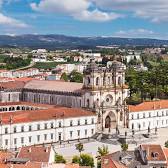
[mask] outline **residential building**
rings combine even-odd
[[[103,168],[167,168],[168,166],[167,161],[167,153],[165,153],[161,146],[156,144],[143,144],[141,145],[133,151],[119,151],[102,157],[101,162],[102,163],[101,166]]]

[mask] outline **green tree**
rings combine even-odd
[[[62,155],[56,154],[55,157],[55,162],[58,163],[66,163],[66,161]]]
[[[103,145],[102,147],[98,147],[98,151],[96,152],[98,152],[98,156],[96,157],[101,158],[103,156],[107,155],[108,154],[109,154],[108,146]]]
[[[76,150],[78,150],[81,156],[81,152],[84,151],[84,147],[82,143],[78,143],[80,144],[76,144]]]
[[[61,76],[61,80],[68,81],[68,75],[64,72]]]
[[[106,155],[109,154],[108,146],[103,145],[102,147],[98,147],[98,151],[96,152],[98,152],[97,161],[97,168],[101,168],[101,157]]]
[[[165,142],[165,147],[168,148],[168,141]]]
[[[122,146],[121,147],[122,151],[127,151],[128,149],[128,144],[124,143],[120,145]]]
[[[73,163],[80,164],[80,157],[76,155],[74,157],[73,155],[72,162]]]
[[[80,73],[76,71],[72,71],[69,76],[70,82],[74,82],[81,83],[83,82],[83,74]]]
[[[79,156],[74,156],[72,160],[72,163],[76,163],[80,165],[81,166],[89,166],[93,168],[94,166],[94,161],[93,157],[87,154],[82,154]]]

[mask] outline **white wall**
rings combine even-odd
[[[134,124],[134,128],[135,130],[139,130],[139,125],[138,127],[139,123],[141,126],[141,130],[145,130],[148,129],[148,128],[150,124],[150,129],[153,129],[157,127],[157,128],[168,127],[168,109],[160,109],[158,110],[143,111],[135,112],[130,112],[129,115],[129,128],[132,129],[132,124]],[[139,114],[139,119],[138,117]]]
[[[79,138],[81,139],[90,137],[95,133],[96,129],[96,116],[88,116],[84,117],[80,117],[64,119],[60,119],[54,120],[54,119],[46,121],[29,122],[25,123],[21,123],[9,125],[4,125],[0,126],[0,145],[3,149],[16,148],[23,146],[27,146],[37,144],[49,143],[54,142],[58,142],[59,140],[59,133],[61,133],[61,138],[63,141],[74,140]],[[36,129],[38,124],[40,124],[40,130]],[[20,131],[22,126],[24,126],[24,132]],[[70,126],[70,121],[72,120],[73,122],[73,126]],[[31,124],[32,130],[33,131],[29,131],[29,127]],[[14,127],[16,127],[17,131],[18,132],[14,133]],[[5,133],[5,128],[7,128],[9,133]],[[40,136],[40,140],[38,142],[37,136]],[[80,136],[78,136],[78,130],[80,130]],[[24,142],[22,144],[21,139],[24,138]],[[72,131],[72,138],[70,135],[70,131]],[[45,141],[45,134],[47,135],[47,139]],[[14,144],[14,139],[18,139],[16,140],[16,144]],[[78,125],[78,120],[80,120],[80,125]],[[45,127],[45,122],[47,125],[47,130]],[[53,123],[53,128],[51,128],[51,123]],[[29,137],[31,137],[31,142],[29,142]],[[94,123],[92,123],[92,119],[94,119]],[[87,120],[87,124],[85,124],[85,120]],[[59,127],[59,123],[61,123],[61,127]],[[53,138],[52,139],[51,134],[53,134]],[[86,135],[86,131],[87,129],[87,133]]]

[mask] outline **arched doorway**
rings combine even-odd
[[[105,119],[105,128],[110,128],[115,129],[117,125],[116,122],[116,117],[114,113],[112,112],[111,111]]]
[[[105,120],[105,128],[111,128],[111,119],[108,115]]]

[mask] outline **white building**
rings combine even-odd
[[[30,68],[26,70],[23,70],[13,71],[13,77],[15,78],[28,77],[32,76],[37,75],[40,73],[39,69],[35,68]]]
[[[0,77],[12,78],[16,78],[27,77],[37,75],[41,72],[38,71],[40,70],[36,68],[28,68],[30,69],[22,70],[15,70],[17,71],[9,70],[1,70],[0,73]]]
[[[78,72],[83,73],[84,68],[86,68],[86,65],[84,64],[59,64],[61,65],[57,65],[56,70],[60,69],[62,72],[63,73],[64,72],[68,74],[69,74],[73,71],[77,71]]]
[[[57,105],[69,107],[74,107],[88,109],[95,112],[98,117],[98,127],[100,132],[105,130],[110,131],[110,129],[116,129],[116,127],[126,127],[126,116],[125,109],[126,107],[125,100],[129,95],[129,90],[127,85],[125,85],[125,72],[126,68],[124,64],[113,60],[111,67],[104,67],[98,66],[93,60],[84,70],[84,74],[83,83],[68,82],[58,81],[46,81],[32,80],[25,83],[19,87],[17,83],[16,83],[14,88],[12,84],[7,87],[3,85],[0,92],[0,97],[2,102],[21,101],[36,103],[45,104]]]
[[[34,54],[32,60],[35,62],[47,62],[47,55],[45,54],[36,54],[35,56]]]
[[[140,54],[138,54],[134,53],[136,54],[131,54],[124,56],[123,57],[124,61],[125,59],[128,64],[131,60],[137,59],[135,60],[141,60],[141,58]]]
[[[88,138],[92,137],[96,131],[96,115],[92,112],[81,109],[70,108],[62,107],[57,107],[46,105],[34,104],[28,103],[24,103],[20,102],[22,103],[17,103],[1,104],[0,123],[0,145],[1,149],[13,149],[18,148],[24,146],[28,146],[46,143],[60,142],[64,141],[69,141]]]
[[[32,53],[36,53],[40,54],[43,53],[47,53],[47,50],[45,49],[38,49],[36,50],[32,50]]]
[[[133,106],[133,105],[128,106],[128,126],[130,129],[139,130],[146,130],[150,128],[151,129],[159,128],[168,127],[168,100],[159,100],[161,101],[157,101],[145,102],[138,105]]]

